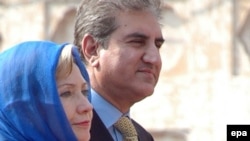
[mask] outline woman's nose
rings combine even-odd
[[[77,106],[77,112],[80,113],[85,113],[93,110],[93,108],[92,104],[88,101],[87,97],[84,96],[84,98],[79,99],[79,104]]]

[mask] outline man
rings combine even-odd
[[[121,116],[129,116],[130,107],[137,102],[141,101],[146,97],[152,95],[160,73],[162,63],[161,60],[159,50],[164,41],[158,20],[160,11],[160,1],[156,0],[83,0],[78,9],[76,16],[74,39],[74,44],[79,47],[83,60],[87,65],[90,77],[92,90],[91,98],[91,102],[94,108],[94,113],[91,130],[91,141],[123,141],[123,136],[121,131],[114,126]],[[133,120],[131,119],[135,128],[138,136],[136,140],[145,141],[153,141],[152,137],[146,130]]]

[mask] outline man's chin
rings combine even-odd
[[[143,99],[152,95],[154,91],[154,88],[151,89],[147,88],[148,89],[143,89],[140,94],[141,99]]]

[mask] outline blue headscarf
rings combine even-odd
[[[13,47],[5,51],[0,54],[0,140],[17,141],[26,141],[30,140],[41,141],[75,141],[77,140],[68,121],[59,98],[56,83],[56,69],[60,54],[62,49],[66,44],[59,45],[48,41],[30,41],[28,42],[24,42]],[[72,53],[74,57],[75,61],[87,83],[89,84],[89,77],[85,68],[81,61],[79,54],[76,48],[73,48]]]

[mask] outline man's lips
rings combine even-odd
[[[150,74],[154,76],[155,78],[155,74],[153,70],[151,69],[145,68],[141,68],[143,69],[140,69],[137,71]]]

